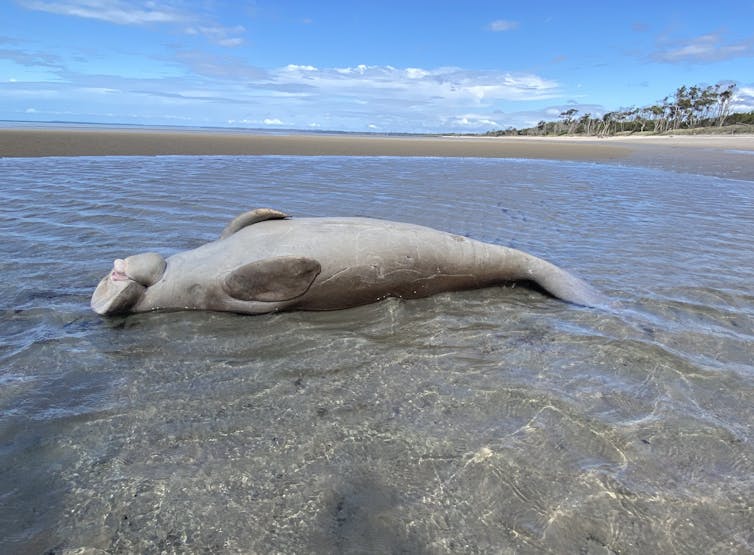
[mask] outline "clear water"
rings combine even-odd
[[[229,553],[733,553],[754,551],[754,182],[655,169],[603,164],[477,159],[243,157],[80,158],[0,159],[0,497],[0,552]],[[166,255],[213,240],[231,217],[252,207],[278,207],[294,216],[366,215],[418,223],[527,250],[569,268],[617,301],[610,310],[579,309],[522,287],[491,288],[405,302],[393,300],[347,311],[256,316],[178,312],[102,319],[88,309],[90,293],[115,258],[152,249]]]

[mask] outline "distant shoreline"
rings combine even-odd
[[[90,129],[83,127],[66,128],[12,128],[0,129],[0,157],[172,155],[289,155],[312,156],[412,156],[517,158],[538,158],[564,160],[594,160],[618,158],[628,154],[627,148],[596,140],[592,147],[585,150],[581,141],[564,141],[558,138],[550,139],[424,136],[398,136],[343,134],[270,134],[240,133],[236,130],[214,131],[188,129],[184,131],[155,129]]]
[[[370,156],[507,158],[588,161],[622,160],[628,163],[715,175],[728,175],[732,172],[739,178],[754,180],[754,135],[635,135],[601,138],[581,136],[540,137],[416,136],[399,136],[340,134],[256,134],[252,132],[188,130],[73,128],[19,128],[0,128],[0,157],[206,155]]]

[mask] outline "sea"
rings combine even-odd
[[[752,553],[754,548],[754,185],[735,166],[706,173],[628,161],[583,162],[474,158],[238,156],[0,158],[0,552],[9,554],[192,553],[582,553]],[[565,267],[597,288],[611,302],[595,309],[570,305],[519,284],[405,300],[392,299],[343,311],[281,313],[257,316],[207,312],[160,312],[104,318],[89,310],[90,296],[115,259],[150,250],[167,256],[215,240],[230,218],[257,206],[275,208],[293,216],[367,216],[414,223],[524,250]],[[741,154],[742,164],[754,164],[754,157]]]

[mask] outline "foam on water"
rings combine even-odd
[[[745,552],[754,549],[752,423],[754,419],[754,182],[616,165],[512,160],[304,157],[107,157],[85,158],[1,159],[0,273],[0,552],[21,553],[90,549],[112,552],[542,552]],[[265,205],[298,216],[362,215],[408,221],[526,250],[574,271],[620,304],[609,310],[578,309],[519,286],[464,292],[405,302],[393,300],[346,311],[245,316],[210,313],[154,313],[105,320],[88,310],[89,295],[114,258],[151,250],[166,255],[215,239],[229,219],[245,209]]]

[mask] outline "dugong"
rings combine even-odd
[[[417,225],[359,217],[290,218],[282,212],[271,209],[257,209],[242,214],[229,223],[218,240],[166,258],[151,252],[115,260],[111,271],[99,283],[91,299],[91,307],[98,314],[107,315],[162,310],[205,310],[257,314],[288,310],[335,310],[371,303],[390,297],[419,298],[442,292],[486,287],[516,281],[534,282],[554,297],[579,305],[592,306],[600,304],[600,295],[585,282],[549,262],[515,249],[487,243]]]

